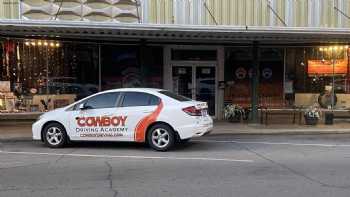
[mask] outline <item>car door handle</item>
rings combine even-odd
[[[154,111],[143,111],[143,113],[152,113]]]

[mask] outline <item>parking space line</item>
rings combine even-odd
[[[175,160],[192,160],[213,161],[234,162],[241,162],[250,163],[255,162],[252,160],[238,159],[224,158],[220,158],[200,157],[173,157],[153,156],[146,156],[126,155],[106,155],[86,154],[72,154],[56,153],[36,152],[22,152],[14,151],[16,152],[10,151],[0,151],[0,154],[12,154],[31,155],[35,155],[56,156],[61,156],[80,157],[101,158],[114,158],[135,159],[154,159]]]
[[[299,143],[281,142],[276,142],[258,141],[247,141],[229,140],[192,140],[195,142],[202,142],[221,143],[228,143],[247,144],[255,144],[274,145],[280,145],[299,146],[308,146],[325,147],[350,147],[350,144],[328,144],[310,143]]]

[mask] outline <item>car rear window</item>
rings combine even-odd
[[[178,101],[183,102],[187,101],[191,101],[191,99],[177,94],[173,93],[169,91],[160,91],[158,92],[169,97]]]

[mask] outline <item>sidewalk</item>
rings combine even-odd
[[[8,122],[2,122],[4,121],[0,122],[0,140],[14,140],[27,139],[25,140],[31,139],[32,136],[31,129],[32,122],[24,122],[26,121],[16,122],[12,121]]]
[[[232,123],[221,121],[216,121],[214,124],[214,129],[210,135],[231,134],[331,134],[346,133],[350,133],[350,122],[337,122],[333,125],[328,125],[320,124],[316,126],[311,126],[294,124],[272,124],[268,125],[240,123]],[[30,140],[32,135],[31,130],[31,126],[32,122],[0,122],[0,140]]]
[[[234,123],[232,123],[223,121],[215,122],[214,127],[213,134],[329,134],[346,133],[350,133],[350,122],[336,122],[332,125],[325,125],[321,123],[315,126],[294,124],[271,124],[267,125],[261,124]]]

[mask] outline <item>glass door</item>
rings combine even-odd
[[[216,90],[215,81],[215,67],[209,66],[196,66],[195,69],[195,100],[206,102],[207,102],[209,115],[214,116],[215,114],[215,94]]]
[[[173,66],[172,70],[172,74],[173,88],[174,93],[193,99],[195,99],[193,93],[193,88],[194,90],[193,83],[193,70],[191,66]]]
[[[172,73],[173,91],[178,94],[185,96],[194,100],[202,101],[208,103],[208,111],[211,116],[215,116],[215,102],[216,88],[215,84],[216,78],[215,79],[216,73],[215,66],[207,66],[195,65],[181,66],[177,65],[172,67]]]

